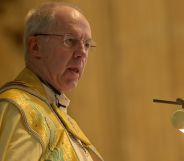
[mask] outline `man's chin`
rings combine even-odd
[[[78,80],[77,82],[72,82],[71,84],[71,82],[68,84],[64,86],[61,86],[59,89],[60,92],[69,92],[76,88],[78,84]]]

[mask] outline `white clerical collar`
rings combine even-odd
[[[65,93],[61,93],[60,95],[54,92],[53,90],[43,83],[42,84],[46,92],[46,94],[50,104],[55,103],[53,104],[57,104],[55,105],[60,108],[61,106],[62,110],[64,110],[66,113],[67,111],[67,109],[70,103],[70,100],[63,94]]]

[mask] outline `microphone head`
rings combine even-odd
[[[183,105],[184,105],[184,100],[180,98],[177,98],[176,101],[178,104]]]
[[[184,111],[182,110],[177,110],[177,111],[173,113],[173,115],[171,119],[172,125],[180,131],[184,133]]]

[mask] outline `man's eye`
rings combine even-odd
[[[75,46],[76,42],[76,39],[72,38],[66,38],[64,41],[65,45],[69,47],[71,47]]]
[[[85,42],[85,46],[87,49],[91,47],[91,43],[89,42]]]

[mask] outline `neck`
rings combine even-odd
[[[43,83],[48,87],[54,91],[54,93],[59,94],[57,95],[61,95],[61,92],[59,91],[48,82],[44,80],[39,76],[38,77],[42,83]]]

